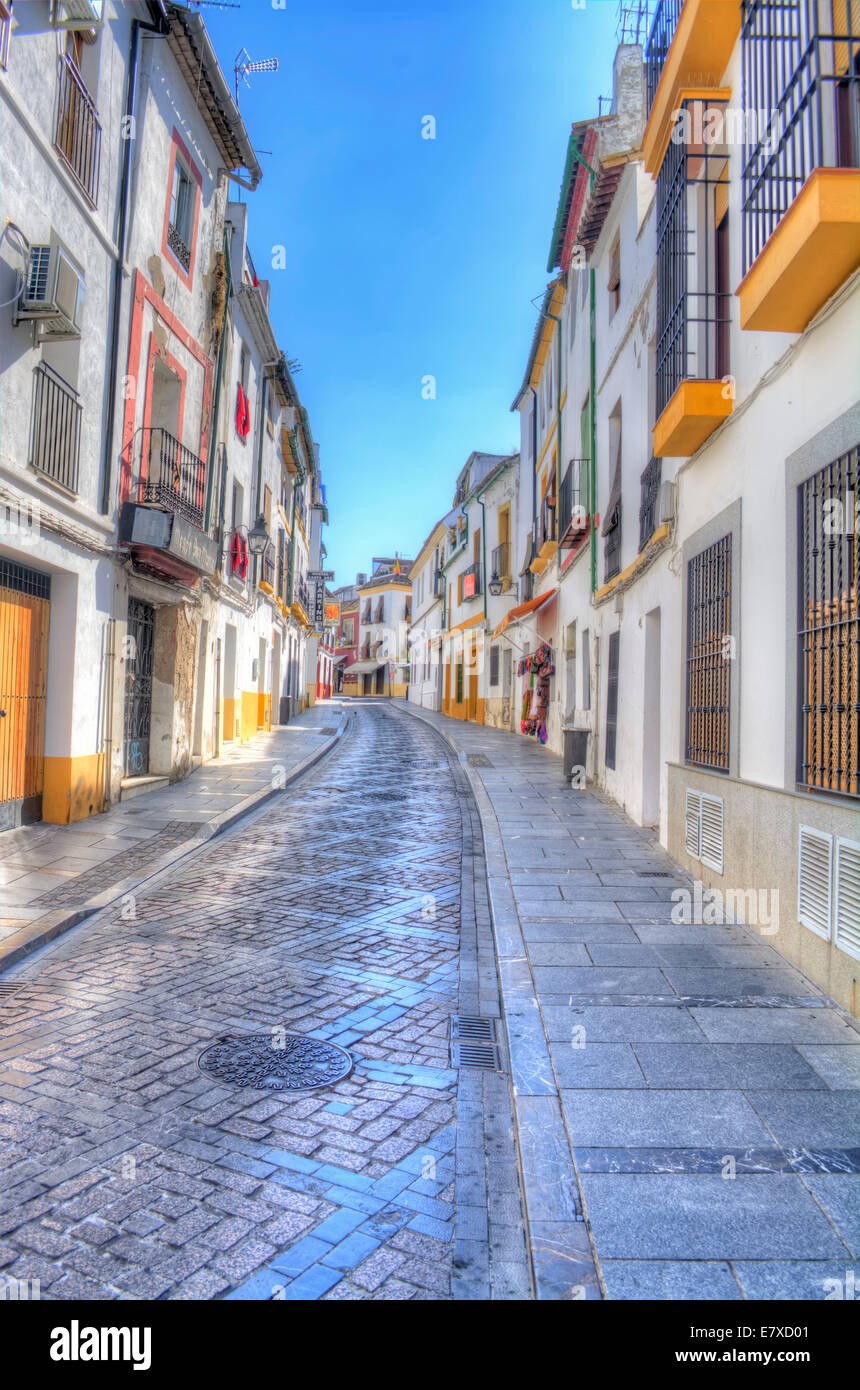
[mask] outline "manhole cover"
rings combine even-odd
[[[349,1075],[353,1066],[353,1059],[346,1050],[334,1044],[302,1035],[274,1030],[267,1034],[223,1037],[205,1049],[198,1059],[199,1069],[212,1078],[234,1086],[279,1091],[300,1091],[330,1086]]]
[[[492,763],[487,756],[481,753],[472,753],[467,755],[467,762],[469,766],[476,767],[491,767]]]
[[[320,735],[327,736],[334,736],[338,731],[336,727],[327,726],[319,729],[318,731]]]
[[[410,798],[406,795],[401,793],[391,792],[371,792],[365,794],[365,800],[388,802],[404,802]]]

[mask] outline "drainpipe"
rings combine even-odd
[[[537,488],[536,477],[537,455],[537,392],[533,386],[529,388],[532,394],[532,489],[533,511],[533,527],[537,517]]]
[[[590,442],[591,454],[589,472],[590,499],[592,508],[590,539],[591,588],[593,594],[596,590],[597,560],[597,548],[594,505],[596,500],[596,343],[595,272],[593,268],[589,270],[590,316],[590,391],[589,396],[590,422]],[[573,153],[578,162],[585,168],[589,176],[589,196],[593,191],[596,175],[594,168],[588,163],[574,146]]]
[[[562,411],[561,407],[562,385],[561,381],[562,373],[562,327],[560,317],[548,311],[544,311],[544,317],[555,322],[557,326],[558,342],[557,360],[558,364],[557,381],[557,454],[556,477],[556,494],[560,483],[561,470],[563,466],[562,453]]]
[[[108,389],[105,416],[106,425],[102,464],[102,486],[99,510],[103,516],[110,512],[113,474],[113,443],[115,431],[116,387],[122,276],[124,264],[130,181],[132,138],[124,138],[123,143],[117,234],[117,253],[112,272],[110,326],[107,357],[108,369]],[[135,99],[139,35],[141,31],[163,37],[162,27],[134,19],[132,23],[124,119],[124,129],[128,132],[133,115]]]
[[[212,463],[215,455],[218,424],[218,416],[222,387],[225,353],[224,344],[226,336],[227,313],[233,286],[231,265],[226,230],[224,236],[224,256],[226,277],[224,307],[222,320],[216,369],[215,388],[212,409],[212,422],[208,457],[204,527],[208,534],[211,518],[213,471]]]
[[[486,521],[485,504],[482,499],[484,493],[511,465],[507,464],[484,483],[477,491],[475,499],[481,507],[482,513],[482,570],[483,604],[484,622],[488,620],[487,595],[486,533]]]
[[[266,426],[267,399],[269,386],[269,380],[265,373],[265,366],[263,370],[257,437],[257,455],[255,501],[255,524],[257,516],[261,515],[263,448]],[[262,557],[254,555],[254,586],[256,587],[261,567]]]

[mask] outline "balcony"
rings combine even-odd
[[[556,499],[554,493],[546,495],[541,504],[540,512],[534,527],[534,555],[530,567],[532,572],[536,574],[542,573],[558,550],[558,534],[556,520]]]
[[[657,265],[656,422],[653,453],[658,457],[690,457],[732,411],[732,393],[722,381],[728,375],[732,305],[728,252],[728,147],[704,134],[720,129],[714,119],[725,116],[725,101],[696,98],[682,102],[680,109],[686,121],[685,139],[670,141],[657,178]]]
[[[657,8],[645,52],[649,115],[642,143],[646,170],[654,176],[659,169],[670,140],[675,111],[684,91],[719,88],[741,30],[741,0],[663,0]]]
[[[382,623],[384,620],[384,599],[381,598],[376,605],[374,616],[372,620],[377,623]]]
[[[68,54],[59,58],[58,75],[57,110],[54,137],[54,145],[92,205],[97,206],[99,185],[101,125],[97,110],[76,66]]]
[[[34,468],[70,493],[78,493],[81,422],[82,410],[77,392],[44,361],[36,367],[33,418],[33,439],[31,461]]]
[[[509,541],[504,541],[493,550],[491,556],[491,576],[502,581],[503,590],[510,587],[511,577],[511,549]]]
[[[294,595],[294,601],[298,602],[304,610],[305,614],[309,614],[310,608],[308,585],[305,577],[302,573],[296,576]]]
[[[181,516],[199,529],[203,529],[205,494],[205,462],[164,429],[159,427],[143,427],[137,431],[138,502],[155,505]]]
[[[662,476],[662,462],[660,458],[653,457],[640,476],[639,550],[642,551],[656,529],[657,523],[657,512]]]
[[[264,553],[261,560],[260,586],[266,593],[275,594],[275,577],[276,571],[275,548],[271,543]]]
[[[481,564],[477,561],[463,571],[461,577],[461,596],[463,602],[480,596],[482,592],[482,581]]]
[[[613,515],[610,519],[611,524],[606,528],[604,543],[604,583],[608,583],[621,572],[621,543],[622,539],[621,506],[620,501],[615,507]]]
[[[190,270],[191,252],[177,227],[171,221],[168,226],[167,237],[167,244],[171,251],[187,274]]]
[[[590,459],[575,459],[570,461],[562,480],[559,492],[558,527],[559,546],[574,550],[589,533],[589,513],[588,500]]]
[[[793,24],[786,24],[783,5],[769,0],[746,0],[742,36],[742,61],[747,105],[776,115],[758,128],[745,128],[742,182],[743,256],[744,277],[738,290],[741,329],[800,333],[860,264],[860,71],[856,60],[860,41],[860,19],[856,5],[799,0],[791,7]]]

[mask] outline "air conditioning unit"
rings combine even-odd
[[[36,245],[31,247],[26,283],[19,298],[15,320],[39,320],[41,336],[65,338],[80,338],[85,290],[85,285],[79,273],[61,247],[54,245]]]
[[[675,482],[667,481],[661,484],[659,493],[658,510],[658,524],[662,525],[675,519]]]
[[[51,24],[54,28],[68,30],[87,30],[99,27],[103,19],[103,0],[52,0],[51,11]]]

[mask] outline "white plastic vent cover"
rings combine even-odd
[[[723,874],[724,846],[724,803],[722,799],[702,793],[701,802],[700,836],[701,862],[719,874]]]
[[[802,824],[799,828],[798,855],[798,921],[823,939],[829,939],[831,934],[833,837]]]
[[[724,870],[724,800],[712,795],[687,789],[685,805],[685,848],[688,855],[721,875]]]
[[[700,857],[701,794],[687,788],[685,807],[685,848],[688,855],[697,861]]]
[[[835,928],[835,939],[837,947],[853,958],[860,959],[860,843],[837,837],[836,849],[835,891],[836,895]]]

